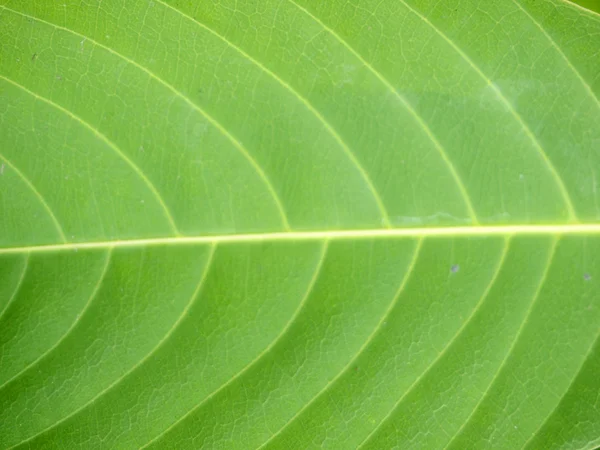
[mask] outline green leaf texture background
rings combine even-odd
[[[560,0],[0,0],[0,448],[410,449],[592,449],[600,444],[600,15]]]
[[[588,9],[596,12],[600,12],[600,0],[570,0],[574,3],[582,6]]]

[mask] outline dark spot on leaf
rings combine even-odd
[[[585,273],[584,276],[584,280],[587,281],[591,280],[592,276],[591,278],[591,274],[587,273]]]
[[[461,267],[457,264],[453,265],[452,264],[451,271],[452,273],[456,273],[459,272],[460,268]]]
[[[36,61],[37,57],[37,53],[34,53],[31,58],[31,61],[34,62]]]

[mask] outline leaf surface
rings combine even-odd
[[[600,15],[560,0],[442,1],[408,0],[197,0],[64,0],[40,1],[0,0],[0,447],[5,448],[464,448],[590,449],[600,445],[600,57]]]

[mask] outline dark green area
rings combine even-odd
[[[572,0],[573,2],[591,10],[600,13],[600,0]]]

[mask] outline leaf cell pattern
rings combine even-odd
[[[590,449],[600,445],[600,205],[597,181],[600,177],[600,16],[561,0],[448,1],[397,0],[134,0],[0,1],[0,447],[5,448],[563,448]]]

